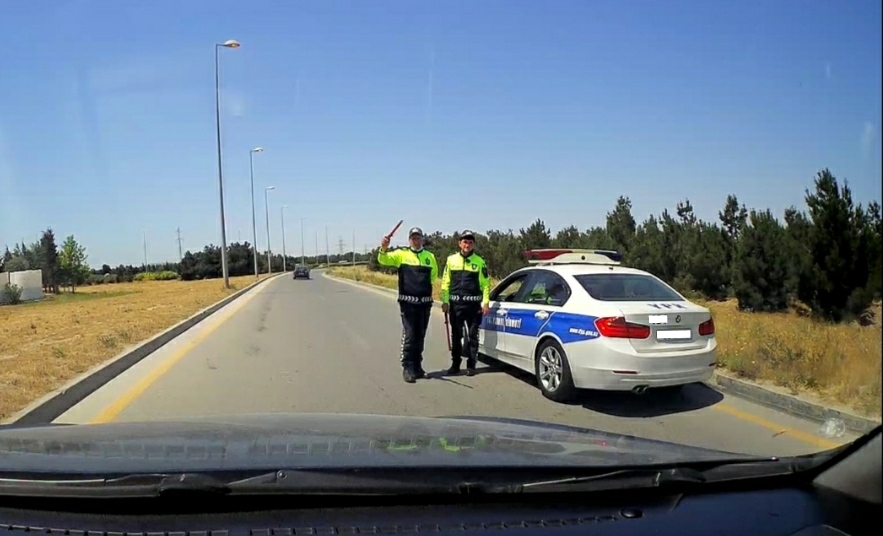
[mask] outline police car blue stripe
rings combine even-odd
[[[534,309],[525,309],[511,308],[506,315],[497,315],[493,311],[482,320],[482,330],[503,332],[513,335],[537,338],[548,333],[554,334],[563,344],[596,339],[600,336],[594,327],[594,321],[599,317],[572,313],[544,311],[551,315],[543,320],[534,316],[538,311]]]

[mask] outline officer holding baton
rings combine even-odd
[[[417,378],[423,378],[426,374],[422,366],[424,343],[433,302],[433,285],[438,278],[438,267],[436,258],[432,253],[424,249],[424,236],[420,227],[412,227],[409,232],[409,246],[389,250],[391,235],[385,236],[382,240],[378,257],[378,264],[397,269],[398,275],[398,298],[403,330],[402,335],[401,360],[404,381],[414,383]]]

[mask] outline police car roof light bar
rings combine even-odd
[[[530,264],[586,264],[617,265],[621,264],[622,256],[619,252],[608,250],[584,249],[561,249],[547,248],[541,249],[524,250],[524,255]]]

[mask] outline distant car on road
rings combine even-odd
[[[302,265],[296,265],[293,272],[293,279],[300,279],[298,278],[310,279],[310,271],[308,266]]]
[[[644,271],[620,266],[621,255],[613,250],[537,249],[524,252],[532,265],[513,272],[492,290],[490,297],[490,313],[483,318],[479,333],[480,353],[534,374],[543,396],[556,401],[568,400],[580,389],[644,392],[648,388],[677,386],[710,380],[716,364],[715,326],[709,309],[691,302],[657,277]]]

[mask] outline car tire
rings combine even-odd
[[[577,391],[574,385],[569,363],[565,352],[559,343],[553,339],[546,339],[537,349],[535,357],[535,373],[537,385],[545,397],[556,402],[565,402],[574,398]]]

